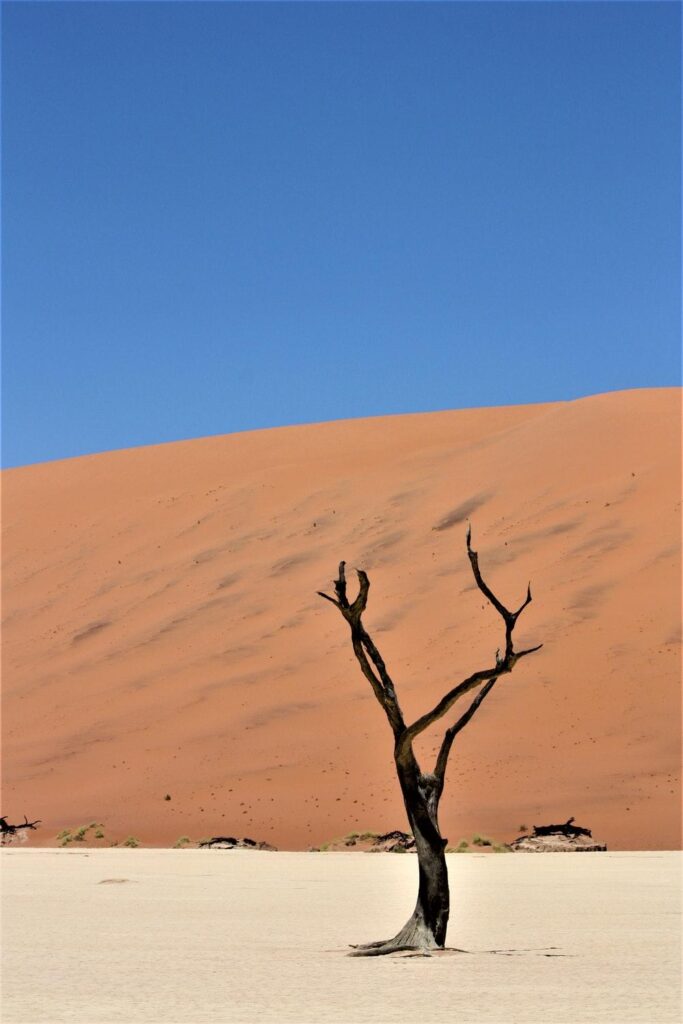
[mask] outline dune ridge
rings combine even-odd
[[[134,835],[147,845],[171,845],[180,835],[244,834],[288,849],[303,849],[352,830],[405,828],[405,817],[393,772],[390,730],[353,658],[344,622],[315,592],[328,588],[340,559],[369,571],[371,586],[366,622],[387,663],[409,721],[432,706],[449,685],[490,661],[501,640],[500,622],[473,585],[464,545],[465,521],[470,520],[484,575],[504,601],[518,602],[531,579],[534,600],[518,626],[518,645],[545,644],[498,685],[453,750],[440,819],[451,844],[477,831],[509,841],[521,826],[575,816],[612,849],[671,849],[680,847],[680,600],[681,394],[678,388],[609,393],[571,402],[354,420],[253,432],[119,451],[4,471],[3,475],[3,814],[43,819],[32,845],[53,845],[60,828],[103,821],[108,842]],[[441,732],[433,730],[419,749],[425,760],[434,755]]]

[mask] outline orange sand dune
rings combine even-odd
[[[59,828],[98,821],[111,841],[133,834],[147,844],[171,844],[179,835],[244,834],[296,850],[352,830],[406,827],[393,769],[389,728],[353,658],[345,623],[315,592],[329,587],[341,557],[370,573],[371,590],[366,622],[389,666],[409,721],[432,706],[449,685],[489,662],[501,641],[501,622],[473,586],[463,538],[469,517],[484,573],[503,601],[519,603],[531,578],[534,600],[518,624],[518,645],[546,645],[500,682],[453,750],[440,821],[451,843],[477,831],[510,840],[521,825],[575,817],[612,848],[676,848],[680,842],[680,391],[665,389],[606,394],[574,402],[368,419],[254,432],[115,452],[4,472],[4,784],[2,813],[17,821],[25,813],[44,822],[30,842],[51,845]],[[434,729],[419,751],[427,761],[441,738]]]

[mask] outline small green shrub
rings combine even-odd
[[[104,833],[101,829],[97,829],[94,834],[95,839],[103,839],[104,837]]]
[[[465,839],[461,839],[456,848],[454,852],[459,853],[466,852],[469,848],[469,842]]]
[[[361,841],[366,841],[372,839],[378,838],[379,833],[372,831],[365,831],[355,836]]]
[[[140,843],[136,837],[130,836],[123,841],[122,846],[134,848],[139,847]]]
[[[182,848],[191,842],[190,838],[186,836],[182,836],[175,842],[173,848],[175,849]]]
[[[512,848],[508,845],[504,843],[493,843],[492,848],[494,853],[504,853],[513,852]]]
[[[96,822],[91,822],[90,824],[73,829],[64,829],[56,836],[62,846],[66,845],[71,842],[84,842],[87,837],[87,833],[92,829],[103,828],[102,823],[98,826]],[[95,832],[95,838],[104,838],[104,832]]]
[[[472,837],[472,844],[480,847],[487,846],[491,846],[492,844],[491,840],[486,837],[483,837],[477,834]]]

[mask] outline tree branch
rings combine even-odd
[[[495,667],[474,673],[449,691],[437,704],[433,709],[422,716],[409,726],[401,740],[402,745],[411,743],[416,736],[448,712],[456,701],[483,682],[494,681],[501,675],[510,673],[519,659],[540,649],[542,645],[518,652],[514,651],[512,636],[517,620],[532,599],[529,583],[525,599],[518,609],[512,612],[499,600],[483,579],[478,562],[478,553],[471,548],[471,526],[467,525],[467,551],[475,580],[479,589],[503,618],[505,625],[505,652],[503,656],[497,650]],[[461,728],[470,720],[471,714],[463,724]],[[477,704],[472,713],[476,712]]]
[[[497,677],[492,677],[480,690],[468,709],[456,722],[453,726],[447,729],[438,755],[434,772],[440,794],[443,789],[447,764],[454,738],[469,722],[492,689],[497,681]]]
[[[24,823],[20,824],[12,824],[8,823],[5,817],[0,817],[0,834],[6,835],[4,834],[14,835],[19,829],[30,829],[35,830],[39,824],[42,824],[40,819],[30,822],[25,814]]]
[[[463,696],[482,683],[492,679],[496,679],[503,672],[501,663],[497,666],[474,673],[449,691],[437,704],[433,709],[422,716],[406,729],[405,741],[410,741],[449,711],[452,706]]]
[[[318,592],[319,596],[336,605],[350,626],[354,653],[363,673],[370,683],[377,699],[385,712],[396,738],[405,731],[405,724],[392,680],[386,668],[385,663],[371,637],[362,624],[362,615],[366,608],[369,589],[369,578],[363,570],[356,570],[359,583],[359,591],[353,603],[349,604],[346,587],[345,561],[339,563],[339,575],[335,583],[336,599],[322,592]]]
[[[526,596],[520,607],[514,612],[510,612],[494,594],[483,579],[479,566],[478,553],[471,548],[471,527],[469,523],[466,538],[468,556],[470,561],[474,577],[478,587],[487,599],[499,613],[505,622],[506,632],[504,661],[513,654],[512,633],[519,617],[524,609],[531,603],[532,597],[529,582]]]

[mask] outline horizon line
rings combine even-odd
[[[24,463],[10,463],[0,462],[0,472],[24,469],[77,459],[92,458],[104,455],[177,444],[184,444],[218,438],[292,429],[347,422],[435,415],[465,411],[517,408],[566,404],[616,394],[626,394],[643,391],[683,390],[683,382],[678,384],[648,385],[612,389],[576,395],[570,398],[515,402],[487,405],[476,404],[425,410],[372,414],[317,420],[307,420],[278,424],[265,424],[261,426],[154,441],[144,441],[124,446],[86,451],[71,455],[61,456]]]

